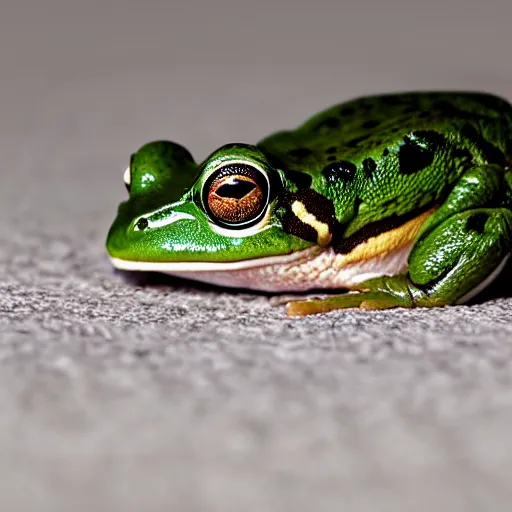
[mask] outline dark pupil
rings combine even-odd
[[[228,198],[240,199],[244,197],[256,187],[254,183],[244,180],[239,180],[235,178],[231,180],[231,181],[220,186],[215,192],[218,196]]]

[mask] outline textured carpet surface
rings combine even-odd
[[[406,89],[453,88],[485,89],[512,99],[512,8],[510,2],[432,1],[419,8],[414,2],[240,1],[138,2],[49,0],[44,2],[2,1],[0,21],[0,144],[2,161],[0,195],[0,510],[5,511],[337,511],[506,511],[512,502],[512,306],[509,271],[478,304],[437,310],[336,313],[291,321],[262,295],[232,292],[144,275],[114,273],[104,252],[104,239],[118,203],[125,195],[121,177],[131,152],[149,139],[168,138],[187,145],[198,160],[226,141],[253,142],[274,130],[295,126],[317,110],[359,94]]]

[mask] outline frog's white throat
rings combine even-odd
[[[410,243],[393,251],[385,252],[369,259],[354,260],[348,255],[337,254],[332,248],[321,249],[316,247],[286,255],[231,262],[140,262],[111,258],[113,265],[120,270],[141,271],[155,271],[175,276],[227,287],[243,288],[270,292],[303,291],[315,289],[340,288],[351,288],[368,279],[385,275],[392,275],[403,272],[407,269],[407,260],[411,247]]]

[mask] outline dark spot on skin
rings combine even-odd
[[[482,150],[483,155],[486,161],[490,164],[495,164],[503,167],[507,167],[507,159],[503,151],[487,140],[477,131],[475,127],[470,124],[465,124],[460,131],[461,137],[469,140]]]
[[[471,152],[467,149],[463,148],[453,148],[451,152],[452,156],[452,158],[456,159],[459,158],[472,160],[472,156]]]
[[[312,180],[312,176],[306,173],[298,171],[292,170],[285,170],[285,176],[289,179],[300,189],[306,189],[311,187]]]
[[[288,152],[288,155],[295,158],[304,158],[312,154],[312,150],[308,148],[297,148]]]
[[[444,100],[436,101],[432,104],[432,109],[437,111],[444,116],[451,117],[460,117],[462,113],[459,109],[449,102]]]
[[[403,96],[399,95],[385,95],[381,97],[382,103],[386,104],[384,105],[394,106],[402,104],[403,100]]]
[[[488,213],[480,212],[472,215],[468,218],[466,224],[465,228],[467,232],[475,232],[478,234],[482,234],[484,231],[486,223],[489,217]]]
[[[461,129],[460,133],[462,138],[466,138],[472,142],[479,142],[480,138],[480,136],[476,129],[472,125],[468,124],[465,124]]]
[[[340,110],[340,115],[343,116],[351,116],[355,113],[355,109],[351,107],[345,107]]]
[[[329,156],[327,159],[327,161],[332,162],[336,161],[337,157],[336,159],[336,156],[332,155],[333,156]]]
[[[479,133],[477,132],[475,127],[469,124],[465,124],[461,129],[460,131],[460,135],[463,139],[467,139],[475,144],[479,144],[481,138]]]
[[[387,149],[384,149],[383,153],[383,157],[387,157],[389,154],[389,149],[385,148]]]
[[[488,163],[498,165],[502,167],[506,167],[508,163],[507,159],[503,151],[493,144],[483,139],[480,144],[484,152],[486,159]]]
[[[285,211],[282,221],[283,227],[286,232],[308,241],[317,243],[318,234],[316,230],[310,226],[302,222],[292,211],[292,206],[296,200],[301,202],[309,213],[311,213],[320,222],[326,223],[329,227],[329,231],[333,233],[337,224],[333,203],[322,195],[310,188],[310,189],[299,190],[295,193],[284,193],[282,200]]]
[[[332,117],[330,117],[320,122],[317,127],[318,130],[322,129],[325,127],[330,129],[334,129],[339,127],[340,123],[339,119]]]
[[[360,137],[359,137],[347,142],[347,146],[352,148],[356,148],[359,144],[360,143],[368,139],[369,137],[369,135],[365,135]]]
[[[360,126],[364,129],[372,129],[378,127],[380,124],[380,122],[376,120],[370,120],[365,122]]]
[[[334,183],[342,181],[352,181],[356,175],[357,169],[356,165],[351,162],[347,161],[340,161],[327,165],[321,172],[329,183]]]
[[[484,106],[486,108],[495,112],[501,112],[505,105],[505,101],[496,96],[485,94],[475,94],[472,99]]]
[[[400,145],[399,156],[400,173],[405,174],[413,174],[422,170],[430,166],[433,162],[438,148],[444,144],[445,140],[441,134],[433,131],[417,131],[404,138],[404,144]]]
[[[413,136],[418,139],[422,139],[426,141],[431,145],[435,146],[436,149],[446,143],[446,139],[441,133],[431,130],[418,130],[412,133]]]
[[[438,113],[445,117],[459,118],[465,120],[473,120],[476,122],[487,120],[494,123],[496,121],[496,117],[492,115],[480,112],[476,112],[470,108],[464,110],[449,102],[441,100],[442,101],[437,101],[432,104],[432,109]]]
[[[348,254],[358,245],[366,241],[370,238],[377,236],[382,233],[394,229],[419,215],[428,209],[433,205],[429,204],[419,209],[413,208],[412,211],[404,215],[398,215],[394,214],[386,218],[367,224],[352,235],[346,238],[342,236],[334,236],[333,240],[331,244],[336,252],[342,254]],[[341,230],[336,233],[341,233]]]
[[[417,107],[415,106],[408,106],[402,110],[402,113],[405,114],[409,114],[416,113],[417,111]]]
[[[329,127],[330,128],[338,128],[340,123],[338,119],[334,118],[327,118],[329,119],[325,120],[325,125]]]
[[[365,174],[367,177],[371,177],[377,168],[376,162],[372,159],[371,158],[367,158],[362,162],[363,170]]]
[[[432,152],[428,152],[413,143],[409,137],[405,137],[405,143],[400,148],[399,152],[400,172],[403,174],[412,174],[423,169],[432,163],[434,156]]]
[[[509,159],[512,155],[512,139],[508,139],[506,142],[506,153],[509,157]]]
[[[147,229],[149,224],[147,219],[143,217],[137,221],[136,226],[140,231],[145,231],[143,230]]]
[[[337,147],[333,147],[335,146],[327,148],[325,152],[328,154],[331,154],[336,153],[337,149]]]
[[[391,127],[390,132],[395,133],[397,133],[403,129],[399,127],[395,127],[393,128],[392,129]]]
[[[427,111],[422,111],[424,112],[420,112],[418,117],[423,119],[428,118],[432,115],[431,113]]]

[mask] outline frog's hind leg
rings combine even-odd
[[[319,299],[292,302],[287,305],[287,314],[291,316],[300,316],[346,308],[375,309],[384,309],[396,307],[430,307],[454,304],[468,299],[481,290],[495,278],[503,267],[510,254],[512,239],[512,212],[506,208],[477,208],[458,213],[442,221],[414,246],[409,259],[409,274],[380,277],[361,283],[359,292]]]

